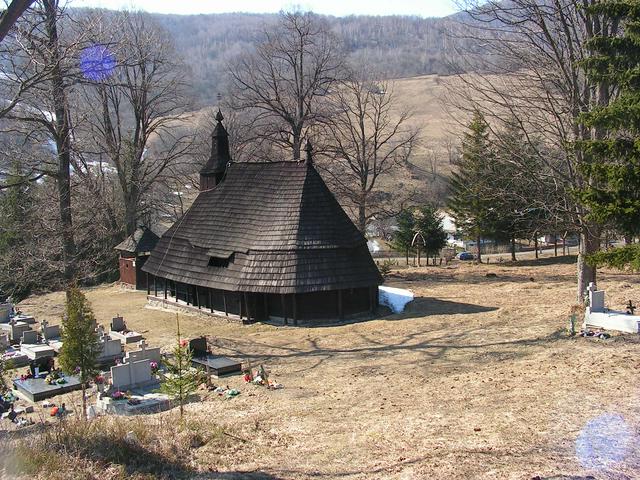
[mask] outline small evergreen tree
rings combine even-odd
[[[409,254],[413,249],[411,245],[415,232],[415,221],[414,214],[412,209],[403,209],[396,218],[397,225],[397,229],[394,233],[390,246],[396,251],[405,254],[407,266],[409,263]]]
[[[183,417],[184,405],[189,396],[196,391],[200,383],[200,374],[192,366],[192,354],[189,348],[187,341],[180,338],[180,332],[178,316],[176,315],[178,327],[177,343],[173,350],[173,359],[164,361],[168,372],[161,386],[161,391],[173,399],[179,402],[180,417]]]
[[[89,303],[84,294],[76,287],[71,287],[66,294],[66,311],[62,321],[62,339],[63,343],[59,358],[60,366],[65,373],[78,375],[82,390],[82,417],[86,420],[86,388],[99,371],[96,364],[97,358],[101,351],[101,347],[96,330],[96,320]]]
[[[431,205],[426,205],[419,208],[417,218],[415,224],[415,231],[421,233],[425,241],[424,247],[427,258],[431,255],[435,256],[440,250],[446,246],[447,234],[444,230],[442,219],[439,215],[435,207]]]

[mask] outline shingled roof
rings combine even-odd
[[[159,240],[159,236],[155,234],[152,230],[144,226],[139,226],[132,235],[128,237],[114,248],[117,250],[130,253],[134,253],[151,252]]]
[[[233,163],[228,167],[223,181],[213,188],[201,192],[187,213],[164,234],[142,269],[150,274],[184,283],[231,291],[275,293],[300,293],[372,286],[382,283],[382,279],[369,253],[364,236],[359,232],[328,189],[311,162],[275,162],[271,163]]]

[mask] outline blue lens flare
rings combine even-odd
[[[96,44],[83,49],[80,56],[80,68],[85,78],[94,81],[102,81],[109,77],[113,72],[116,66],[116,58],[114,54],[108,50],[107,46]]]
[[[593,469],[606,469],[626,460],[635,448],[638,440],[633,430],[625,421],[621,415],[612,413],[605,413],[589,421],[582,430],[576,441],[576,456],[583,467]]]

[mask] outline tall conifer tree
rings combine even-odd
[[[583,63],[586,73],[592,81],[612,90],[617,90],[618,95],[606,105],[594,107],[582,117],[588,127],[600,132],[596,139],[579,143],[578,148],[584,152],[584,163],[581,167],[585,174],[593,179],[591,185],[578,192],[581,200],[590,210],[590,217],[599,223],[612,225],[628,238],[640,234],[640,2],[631,0],[610,0],[590,7],[590,14],[598,15],[622,26],[623,35],[614,37],[603,35],[595,36],[587,44],[591,54]],[[628,245],[621,249],[615,249],[609,252],[600,252],[591,257],[591,263],[606,264],[621,268],[628,266],[640,270],[640,245]]]

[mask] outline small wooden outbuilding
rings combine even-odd
[[[189,210],[162,237],[142,269],[149,274],[148,292],[151,300],[177,303],[250,320],[276,319],[295,324],[300,320],[335,319],[374,311],[378,304],[378,287],[383,280],[368,250],[366,240],[337,202],[314,166],[309,144],[306,161],[235,163],[231,161],[227,133],[222,123],[222,115],[218,112],[211,157],[200,173],[200,193]]]
[[[135,232],[114,248],[119,252],[119,260],[120,282],[138,289],[147,289],[147,276],[142,272],[142,268],[149,257],[159,240],[159,236],[155,234],[152,230],[144,226],[139,226]]]

